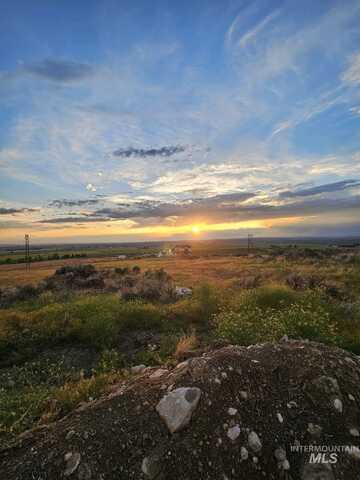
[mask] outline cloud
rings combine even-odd
[[[65,200],[55,200],[51,201],[48,205],[50,207],[62,208],[65,207],[88,206],[94,205],[99,203],[101,201],[97,199],[76,200],[67,200],[63,199]]]
[[[354,180],[351,179],[335,182],[297,191],[287,191],[283,192],[279,195],[281,198],[302,197],[317,195],[324,193],[328,193],[345,190],[349,188],[354,188],[352,187],[360,186],[360,180]]]
[[[34,212],[38,211],[38,209],[26,208],[22,208],[18,209],[14,208],[5,208],[1,207],[0,210],[0,215],[5,215],[23,213]]]
[[[92,214],[100,216],[105,215],[109,218],[123,219],[140,218],[164,218],[173,217],[206,216],[236,211],[240,204],[254,197],[255,193],[245,192],[220,195],[204,198],[200,198],[171,202],[165,202],[150,200],[146,200],[130,203],[124,203],[114,207],[109,207],[97,210]]]
[[[126,158],[133,157],[140,157],[142,158],[160,156],[165,157],[169,157],[178,153],[185,152],[186,146],[176,145],[174,146],[166,146],[159,148],[151,148],[147,149],[130,147],[123,149],[118,149],[113,152],[114,156]]]
[[[52,224],[63,223],[76,223],[99,222],[108,221],[111,219],[107,218],[103,218],[87,216],[83,216],[85,217],[57,217],[49,219],[40,220],[36,223]]]
[[[352,56],[350,60],[348,68],[345,71],[342,76],[343,81],[351,86],[355,86],[359,84],[360,84],[360,52],[358,52]]]
[[[55,82],[66,83],[80,80],[93,75],[94,71],[93,67],[87,64],[68,60],[50,59],[46,59],[39,62],[26,65],[23,67],[23,71]]]
[[[249,43],[256,40],[256,36],[271,22],[277,17],[278,17],[281,12],[280,8],[268,15],[262,20],[242,36],[241,37],[238,42],[238,46],[242,47],[243,48]]]

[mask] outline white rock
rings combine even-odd
[[[228,414],[232,416],[236,415],[237,413],[237,409],[235,408],[230,407],[228,410]]]
[[[248,399],[248,395],[246,391],[240,391],[240,395],[242,399],[246,400]]]
[[[175,295],[179,298],[188,297],[192,296],[192,289],[191,289],[187,287],[180,286],[176,286],[175,289]]]
[[[359,437],[360,435],[359,430],[356,428],[351,428],[349,431],[351,435],[355,437]]]
[[[168,370],[164,369],[158,369],[153,373],[151,374],[149,378],[154,379],[159,378],[164,375],[168,373]]]
[[[244,461],[248,459],[249,453],[248,455],[248,450],[243,446],[242,445],[240,452],[240,454],[241,460],[245,460]]]
[[[286,458],[282,463],[282,465],[281,465],[284,470],[289,470],[290,468],[290,464],[288,460]]]
[[[342,402],[339,398],[335,398],[333,402],[334,408],[340,413],[344,412],[343,411],[343,406]]]
[[[280,423],[283,423],[284,420],[282,415],[280,414],[282,413],[277,413],[277,418]]]
[[[238,437],[240,434],[240,430],[241,432],[239,425],[236,425],[228,429],[227,434],[227,436],[231,439],[229,440],[235,441]]]
[[[262,448],[262,444],[259,437],[256,432],[252,431],[251,431],[248,436],[248,442],[251,449],[255,452],[259,452]]]
[[[348,397],[351,401],[355,401],[355,397],[351,394],[348,394]]]
[[[191,388],[189,387],[182,387],[174,390],[161,399],[156,408],[157,411],[166,424],[171,433],[173,433],[183,428],[190,422],[193,411],[196,409],[201,395],[201,390],[196,387]]]

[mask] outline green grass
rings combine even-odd
[[[253,343],[279,340],[282,336],[287,335],[291,338],[312,340],[337,345],[358,353],[360,349],[360,307],[354,303],[349,310],[349,305],[327,297],[323,292],[315,291],[296,292],[284,287],[264,287],[248,292],[243,293],[227,308],[223,308],[221,312],[214,317],[215,330],[217,336],[230,342],[248,345]]]
[[[10,363],[16,363],[19,356],[27,358],[32,350],[37,350],[47,346],[63,344],[82,344],[100,348],[112,347],[119,340],[119,336],[128,330],[161,330],[165,321],[165,313],[162,308],[150,303],[143,303],[138,301],[128,302],[123,301],[114,295],[97,295],[76,298],[64,303],[52,303],[33,310],[20,311],[16,309],[3,310],[0,325],[0,364],[8,359]]]

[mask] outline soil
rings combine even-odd
[[[100,400],[84,405],[58,422],[22,434],[11,447],[0,452],[0,477],[9,480],[54,480],[66,478],[82,480],[138,480],[150,478],[176,480],[208,479],[219,480],[282,480],[356,480],[360,478],[360,453],[341,452],[337,454],[336,463],[324,463],[331,459],[327,454],[318,465],[309,463],[310,453],[293,452],[290,447],[297,445],[331,446],[336,445],[360,446],[360,358],[340,349],[310,342],[284,341],[276,344],[264,344],[247,347],[228,346],[191,359],[160,375],[153,375],[157,368],[151,368],[115,387],[111,394]],[[198,387],[201,391],[201,397],[188,425],[172,435],[156,410],[156,405],[166,394],[180,387]]]

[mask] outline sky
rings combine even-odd
[[[185,0],[181,1],[149,0],[0,0],[0,243],[21,243],[26,232],[34,243],[94,242],[134,241],[189,238],[221,238],[242,237],[250,233],[259,236],[360,236],[360,1],[312,0]]]

